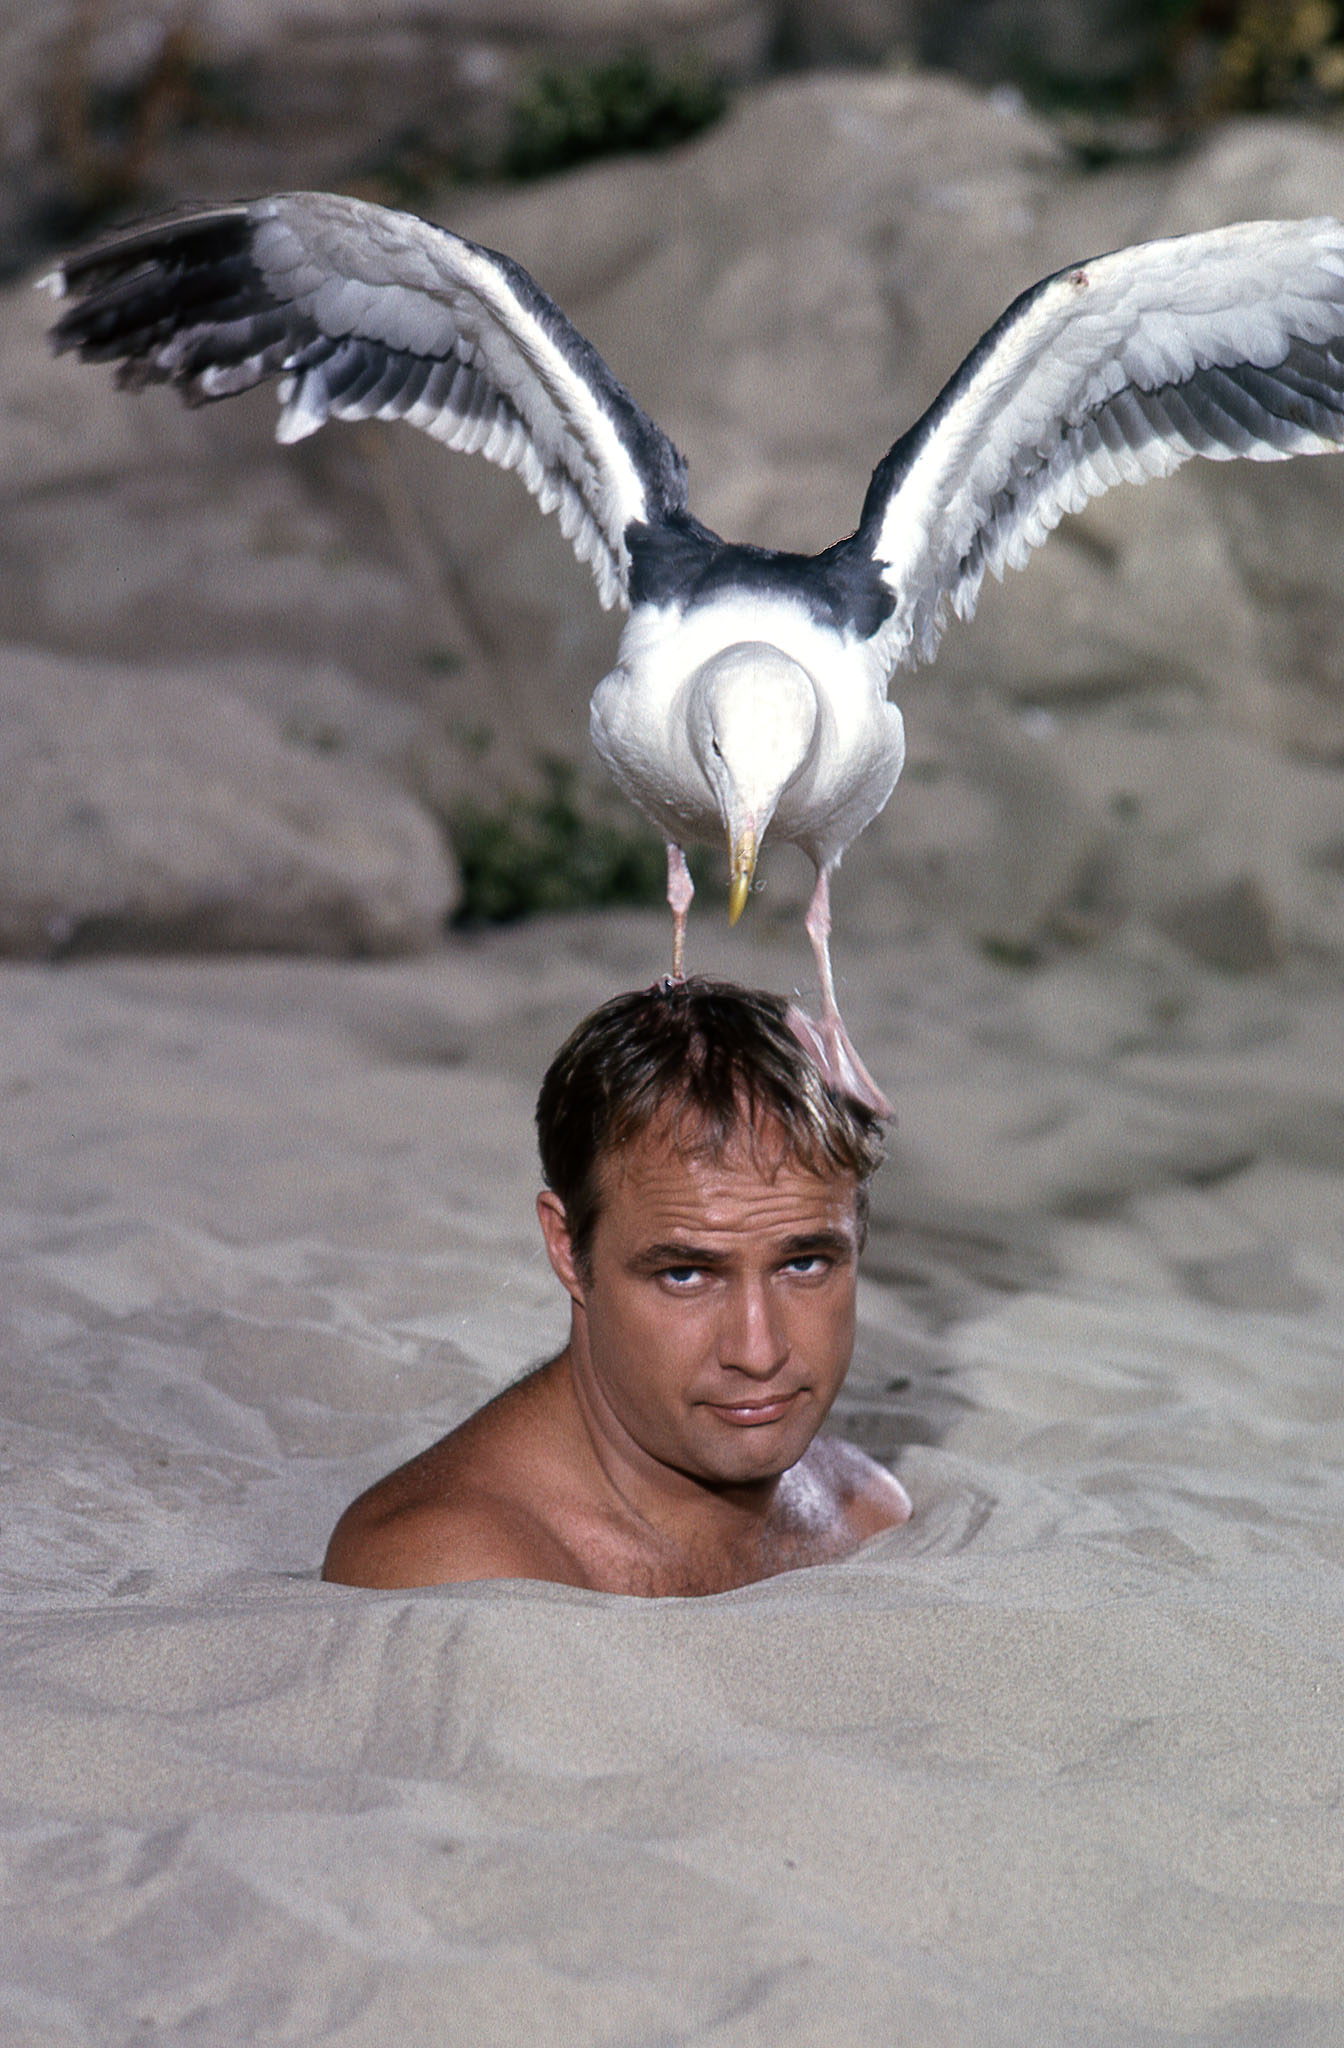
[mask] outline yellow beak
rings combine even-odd
[[[755,830],[749,827],[730,843],[731,876],[729,898],[729,923],[733,926],[738,922],[746,905],[754,876],[758,851]]]

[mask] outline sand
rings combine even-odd
[[[880,1189],[843,1428],[893,1462],[915,1499],[915,1519],[846,1562],[706,1600],[645,1602],[522,1583],[382,1594],[321,1585],[315,1567],[341,1505],[556,1343],[564,1319],[534,1231],[530,1104],[544,1057],[584,1008],[661,965],[664,920],[636,915],[537,924],[405,965],[107,960],[0,970],[4,1122],[0,1755],[5,1759],[0,2039],[33,2048],[140,2042],[739,2048],[909,2042],[923,2048],[1321,2046],[1344,2039],[1344,1210],[1338,1004],[1331,984],[1186,979],[1182,1032],[1123,1044],[1140,968],[1116,956],[1019,975],[936,942],[841,962],[855,1034],[903,1117]],[[716,908],[692,939],[697,961],[785,987],[804,965],[757,935],[730,943]]]

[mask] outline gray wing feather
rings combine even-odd
[[[57,287],[77,300],[54,327],[55,346],[117,363],[123,384],[171,381],[190,404],[225,398],[271,377],[280,377],[280,440],[297,441],[331,418],[405,420],[446,444],[516,472],[544,511],[555,511],[578,556],[591,564],[604,605],[628,595],[628,529],[653,525],[685,508],[685,461],[525,270],[508,258],[408,215],[331,194],[298,193],[175,217],[70,258],[57,274]]]
[[[1272,460],[1344,446],[1344,229],[1334,220],[1253,223],[1124,250],[1056,273],[1022,296],[978,345],[922,420],[890,452],[873,476],[854,547],[869,556],[897,603],[879,638],[892,664],[932,658],[949,608],[962,619],[972,614],[985,576],[1022,566],[1063,517],[1114,485],[1166,476],[1191,458]]]

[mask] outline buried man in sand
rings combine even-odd
[[[572,1303],[567,1347],[353,1503],[333,1532],[323,1576],[346,1583],[387,1588],[490,1578],[528,1578],[642,1596],[707,1594],[842,1556],[911,1513],[900,1483],[858,1449],[817,1434],[850,1366],[868,1182],[880,1159],[880,1126],[870,1112],[832,1093],[789,1028],[779,998],[694,979],[615,998],[583,1023],[557,1055],[543,1082],[537,1114],[545,1182],[537,1210],[551,1265]]]

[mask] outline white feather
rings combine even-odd
[[[1217,389],[1207,384],[1208,372],[1252,366],[1272,374],[1297,342],[1318,348],[1344,338],[1344,227],[1324,221],[1251,223],[1122,251],[1060,272],[1021,299],[986,346],[966,363],[909,441],[916,452],[880,512],[871,546],[897,604],[880,640],[890,662],[929,657],[936,646],[944,604],[969,617],[985,571],[1022,564],[1062,517],[1115,483],[1163,477],[1194,455],[1265,460],[1332,449],[1344,438],[1343,400],[1328,421],[1293,420],[1290,392],[1277,418],[1257,434]]]
[[[426,392],[405,416],[454,448],[514,467],[539,499],[547,478],[559,473],[587,508],[569,515],[574,536],[587,518],[622,585],[629,568],[624,537],[629,525],[648,521],[661,510],[612,410],[611,383],[594,382],[587,363],[581,365],[566,321],[539,296],[531,300],[505,260],[413,217],[329,194],[294,194],[255,203],[254,254],[270,288],[331,337],[354,336],[396,351],[455,359],[463,366],[441,410],[471,402],[481,378],[508,403],[497,432],[490,418],[465,424],[435,416]],[[316,402],[303,388],[282,414],[281,438],[297,438],[318,424]],[[531,460],[524,463],[514,421],[530,444]],[[653,446],[662,441],[650,422],[642,422]],[[553,502],[565,505],[568,492],[560,489]]]

